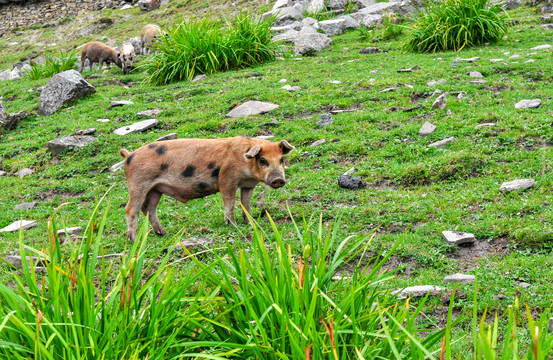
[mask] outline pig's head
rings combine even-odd
[[[127,53],[121,53],[121,52],[117,55],[121,63],[121,68],[125,74],[129,74],[133,66],[133,60],[134,62],[136,56],[135,54],[131,52]]]
[[[246,152],[245,157],[252,161],[251,166],[251,170],[253,174],[257,179],[274,188],[279,188],[285,185],[286,180],[283,155],[288,153],[295,148],[286,141],[284,140],[277,143],[267,142],[261,145],[255,146],[251,148]]]

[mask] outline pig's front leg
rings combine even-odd
[[[234,210],[236,194],[238,187],[235,185],[228,184],[219,188],[222,196],[225,213],[225,224],[229,224],[229,222],[236,225],[234,214]]]
[[[241,202],[243,206],[242,211],[242,218],[246,221],[248,221],[248,216],[247,218],[246,212],[251,215],[251,197],[254,188],[253,187],[251,188],[240,188],[241,196]]]

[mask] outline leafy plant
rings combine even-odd
[[[26,75],[29,79],[34,80],[42,78],[50,77],[56,74],[64,71],[73,69],[76,67],[77,61],[76,55],[74,51],[70,52],[61,52],[56,56],[47,56],[44,64],[31,64],[31,69],[27,71]]]
[[[254,66],[275,59],[279,44],[272,41],[271,27],[274,17],[264,21],[260,21],[245,13],[241,13],[229,22],[221,22],[208,19],[199,20],[191,19],[167,29],[165,35],[160,37],[155,45],[156,53],[147,60],[143,67],[149,75],[147,80],[158,85],[181,80],[191,80],[196,74],[210,74],[217,72]]]
[[[383,23],[376,26],[377,31],[373,41],[383,41],[394,40],[403,34],[404,26],[396,23],[398,19],[392,14],[386,14],[382,16]]]
[[[404,50],[423,53],[444,50],[459,51],[468,46],[474,46],[489,42],[493,42],[498,40],[508,33],[507,16],[500,3],[491,4],[489,0],[448,0],[446,1],[425,1],[424,10],[420,9],[417,17],[410,27],[411,31],[408,38],[401,46]]]
[[[372,33],[373,31],[364,26],[359,26],[357,29],[359,35],[359,39],[363,41],[365,41],[372,37]]]

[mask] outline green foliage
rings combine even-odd
[[[255,66],[275,59],[279,44],[272,42],[271,28],[274,17],[264,21],[259,21],[249,14],[241,13],[231,21],[224,23],[206,18],[201,20],[190,19],[179,24],[168,28],[164,36],[159,37],[155,47],[156,53],[149,57],[143,67],[149,74],[148,81],[157,84],[163,84],[175,81],[190,80],[197,74],[211,74],[216,72]]]
[[[27,71],[26,76],[31,80],[35,80],[43,78],[47,78],[64,71],[74,69],[77,63],[77,59],[74,51],[70,52],[61,52],[56,56],[47,56],[44,64],[31,64],[31,69]]]
[[[404,26],[396,23],[398,21],[393,14],[386,14],[382,17],[383,23],[377,26],[377,31],[373,40],[382,41],[395,40],[403,34]]]
[[[480,45],[484,43],[497,41],[507,34],[508,26],[506,21],[507,15],[502,9],[500,3],[491,4],[489,0],[448,0],[444,1],[425,1],[425,10],[419,10],[418,16],[410,27],[410,33],[408,39],[403,42],[401,46],[404,50],[423,53],[444,50],[459,51],[466,47]]]

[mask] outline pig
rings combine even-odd
[[[124,74],[129,74],[133,66],[133,63],[136,57],[136,55],[135,50],[133,45],[126,43],[124,43],[121,47],[118,56],[122,64],[122,69]]]
[[[101,70],[104,62],[110,67],[111,63],[115,63],[118,67],[122,68],[122,63],[119,57],[119,52],[113,48],[106,45],[97,41],[93,41],[85,44],[82,48],[81,53],[81,63],[80,72],[82,73],[84,66],[85,60],[88,59],[89,63],[90,70],[92,71],[93,63],[99,63],[99,69]]]
[[[163,228],[156,214],[156,208],[163,193],[184,203],[190,200],[221,192],[224,208],[226,225],[230,222],[236,224],[234,214],[236,192],[240,188],[243,219],[247,220],[246,212],[251,212],[251,196],[254,188],[260,181],[275,189],[284,186],[286,181],[283,156],[295,148],[286,141],[275,142],[244,137],[216,139],[177,139],[147,144],[132,152],[122,149],[118,152],[125,160],[125,174],[128,184],[129,200],[125,210],[128,228],[128,240],[135,241],[137,234],[137,222],[140,211],[148,215],[150,224],[156,234],[163,235],[167,233]]]
[[[159,26],[154,24],[148,24],[142,28],[141,33],[141,39],[140,44],[141,50],[141,54],[146,55],[150,53],[153,44],[157,38],[161,34],[161,30]]]

